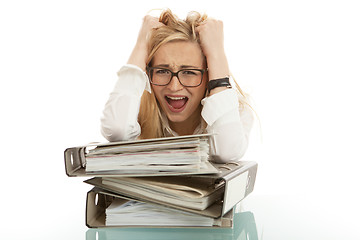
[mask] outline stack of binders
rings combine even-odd
[[[223,164],[212,163],[209,154],[209,143],[211,135],[203,134],[198,135],[143,140],[97,144],[69,148],[65,150],[65,166],[67,175],[71,177],[78,176],[93,177],[85,181],[94,187],[87,193],[86,210],[86,225],[91,228],[104,227],[221,227],[228,228],[233,226],[234,207],[252,191],[254,187],[257,169],[257,162],[240,161]]]

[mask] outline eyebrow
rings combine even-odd
[[[201,67],[189,65],[180,65],[180,69],[190,69],[188,68],[200,69]],[[168,64],[160,64],[153,67],[157,67],[170,68],[170,65]]]

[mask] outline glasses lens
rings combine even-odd
[[[193,69],[189,69],[187,70],[181,70],[178,75],[179,77],[180,82],[185,86],[191,86],[189,87],[196,86],[197,86],[201,84],[202,76],[202,72],[199,70]]]
[[[178,78],[182,85],[184,86],[191,87],[195,87],[200,85],[202,80],[202,76],[203,74],[201,70],[195,69],[185,69],[178,72]],[[156,85],[165,85],[169,84],[173,74],[170,70],[161,68],[152,68],[150,71],[151,82]]]
[[[158,68],[153,68],[150,73],[151,77],[151,80],[153,84],[160,85],[167,85],[169,82],[172,75],[170,70]]]

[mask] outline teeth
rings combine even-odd
[[[172,97],[168,96],[166,97],[172,100],[178,100],[185,99],[185,97]]]

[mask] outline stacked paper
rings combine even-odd
[[[215,186],[210,185],[184,177],[166,177],[126,178],[128,177],[120,178],[107,178],[102,178],[102,184],[112,187],[123,194],[132,197],[140,197],[143,199],[149,199],[156,200],[164,204],[173,204],[191,209],[204,210],[216,201],[220,200],[222,197],[224,189],[222,183]]]
[[[124,226],[129,227],[137,226],[178,227],[232,227],[232,208],[252,191],[255,179],[257,164],[252,162],[234,162],[226,164],[215,164],[210,162],[209,149],[210,134],[195,135],[165,138],[95,144],[91,144],[84,146],[65,149],[65,164],[67,176],[96,176],[84,182],[96,186],[87,194],[86,221],[88,227]]]
[[[102,146],[88,147],[85,154],[86,164],[86,172],[103,173],[114,173],[139,174],[167,172],[196,173],[204,170],[208,172],[217,172],[209,163],[209,145],[207,137],[197,138],[189,138],[177,137],[179,138],[160,139],[155,139],[144,141],[120,142],[116,144]]]
[[[116,198],[106,210],[106,225],[109,226],[130,225],[133,226],[142,226],[146,225],[151,226],[207,226],[209,227],[214,225],[214,219],[212,218],[190,213],[153,204],[145,203],[134,201],[130,201],[124,202],[117,198]]]

